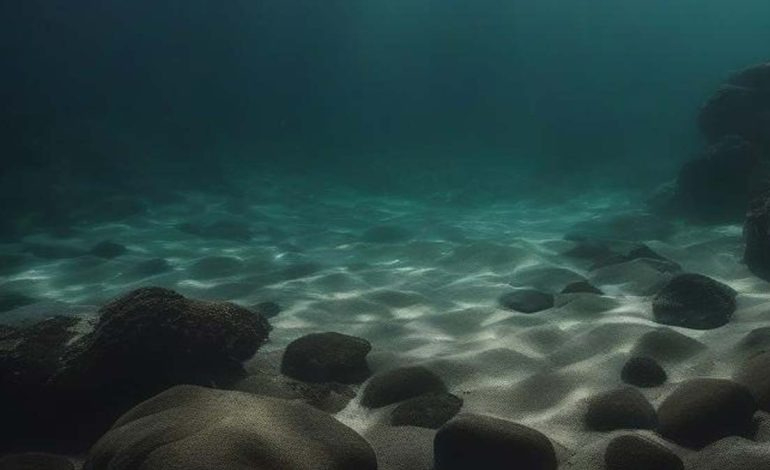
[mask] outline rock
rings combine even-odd
[[[685,459],[686,468],[696,470],[765,470],[770,468],[770,447],[765,443],[758,443],[738,437],[728,437],[708,446],[699,452],[689,454]]]
[[[605,295],[602,291],[591,284],[587,281],[576,281],[569,284],[561,291],[562,294],[579,293],[587,293],[601,295]]]
[[[84,418],[79,421],[79,431],[97,433],[103,432],[103,427],[132,406],[175,384],[229,385],[245,374],[240,363],[250,358],[267,339],[270,327],[266,320],[257,314],[229,302],[211,302],[189,299],[169,289],[149,287],[135,290],[108,303],[99,311],[100,317],[92,332],[78,339],[65,354],[61,368],[51,381],[58,393],[69,400],[73,412],[79,408]],[[94,417],[89,426],[82,421]]]
[[[295,379],[308,382],[321,382],[360,383],[367,379],[371,373],[365,358],[371,349],[370,343],[364,339],[335,332],[309,334],[293,341],[287,346],[282,359],[281,372],[286,375]]]
[[[22,293],[13,291],[6,291],[4,292],[0,292],[0,313],[5,312],[27,305],[29,305],[37,301],[33,298]]]
[[[377,408],[426,394],[435,393],[444,393],[448,390],[442,379],[426,368],[421,366],[413,366],[394,369],[375,375],[366,385],[363,391],[362,404],[370,408]]]
[[[743,259],[750,271],[756,276],[765,280],[770,280],[770,192],[752,200],[745,218],[743,229],[743,236],[745,244]]]
[[[657,417],[654,409],[645,396],[635,389],[629,387],[602,393],[589,399],[585,419],[588,428],[595,431],[610,431],[618,429],[654,429],[657,424]]]
[[[554,307],[554,295],[531,289],[520,289],[501,296],[499,300],[500,305],[504,308],[524,313],[533,313]]]
[[[631,354],[634,356],[647,356],[664,363],[677,363],[691,358],[696,355],[706,351],[707,347],[702,343],[696,340],[669,328],[663,328],[651,331],[641,336],[632,349]]]
[[[770,327],[760,327],[754,329],[747,334],[737,344],[735,348],[744,359],[747,359],[758,354],[766,351],[770,351]]]
[[[698,124],[702,132],[710,142],[715,142],[726,136],[733,135],[740,136],[750,142],[765,146],[770,142],[770,79],[770,63],[766,63],[747,68],[731,76],[703,106],[698,117]]]
[[[734,377],[737,382],[747,387],[756,401],[759,408],[766,411],[770,411],[770,352],[764,352],[750,358],[739,368]]]
[[[56,441],[62,428],[67,428],[69,424],[59,418],[59,404],[52,397],[49,382],[60,366],[60,356],[64,354],[67,343],[75,334],[72,329],[78,321],[70,317],[54,317],[21,329],[5,329],[0,339],[0,414],[3,418],[0,428],[0,435],[4,436],[0,443],[0,453],[9,450],[30,450],[40,446],[44,442]]]
[[[154,470],[263,469],[308,470],[321,468],[331,470],[377,470],[377,463],[373,450],[362,437],[330,416],[303,403],[241,393],[185,385],[172,388],[139,405],[122,416],[92,448],[84,465],[83,470]]]
[[[678,456],[662,445],[640,436],[632,435],[623,435],[612,440],[607,447],[604,458],[607,470],[684,470],[684,464]]]
[[[391,424],[394,426],[415,426],[433,429],[437,429],[443,425],[457,414],[462,407],[463,399],[449,393],[430,393],[406,400],[400,403],[391,413]]]
[[[693,448],[701,448],[724,437],[735,435],[748,435],[752,429],[752,417],[757,409],[757,405],[748,389],[744,386],[728,380],[706,378],[689,380],[681,384],[663,401],[658,410],[659,424],[658,432],[664,437],[682,446]]]
[[[727,324],[736,308],[736,291],[726,285],[705,276],[698,274],[687,273],[676,276],[667,283],[663,287],[654,298],[652,304],[655,321],[664,324],[695,329],[713,329]]]
[[[748,141],[736,136],[727,136],[711,146],[699,157],[684,164],[678,175],[675,194],[670,203],[670,211],[696,221],[706,223],[721,223],[741,220],[746,210],[750,199],[759,189],[760,171],[761,167],[757,163],[756,149]]]
[[[621,372],[621,380],[626,383],[640,387],[656,387],[665,383],[667,379],[667,375],[665,371],[655,359],[648,357],[640,356],[636,356],[630,358],[625,364]]]
[[[277,303],[270,301],[265,301],[267,302],[262,302],[255,305],[251,308],[266,318],[272,318],[278,315],[282,311],[281,307]]]
[[[515,468],[531,470],[556,470],[558,465],[553,445],[547,437],[535,430],[516,423],[491,417],[472,414],[462,414],[445,424],[437,433],[434,442],[434,470],[464,470],[477,468],[487,470],[507,470]]]
[[[377,455],[378,470],[433,470],[433,442],[436,432],[430,429],[410,426],[377,426],[369,430],[365,436]]]
[[[378,225],[369,228],[362,234],[361,241],[368,243],[388,244],[389,243],[400,243],[408,240],[411,238],[411,234],[406,230],[398,226],[384,225]]]
[[[64,457],[56,455],[43,453],[25,453],[21,454],[10,454],[0,457],[0,470],[75,470],[75,467],[71,461]]]
[[[91,254],[98,257],[108,259],[112,259],[120,256],[128,252],[128,249],[123,245],[110,241],[103,241],[91,248],[90,253]]]

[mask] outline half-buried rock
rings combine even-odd
[[[703,378],[690,380],[682,384],[662,402],[658,410],[659,425],[658,432],[664,437],[682,446],[693,448],[701,448],[724,437],[736,435],[741,436],[749,435],[752,428],[752,418],[757,408],[756,404],[752,396],[744,386],[728,380]]]
[[[667,379],[667,375],[665,371],[655,359],[643,356],[636,356],[630,358],[625,364],[621,372],[621,378],[623,382],[640,387],[656,387],[665,383]]]
[[[291,342],[287,347],[282,358],[281,372],[286,375],[295,379],[308,382],[336,382],[348,384],[360,383],[367,379],[371,373],[365,358],[371,349],[371,344],[364,339],[335,332],[309,334]]]
[[[683,462],[678,456],[662,445],[640,436],[632,435],[623,435],[612,440],[607,447],[604,460],[607,470],[684,470]]]
[[[437,429],[456,415],[460,410],[463,403],[462,399],[449,393],[431,393],[403,401],[394,409],[391,415],[391,424],[395,426],[414,426],[433,429]]]
[[[765,411],[770,411],[770,352],[765,352],[756,355],[747,360],[739,369],[734,378],[737,382],[746,386],[756,401],[759,408]]]
[[[499,299],[499,304],[504,308],[524,313],[534,313],[554,307],[554,295],[533,289],[520,289],[503,295]]]
[[[471,414],[462,414],[443,426],[437,433],[434,440],[434,460],[435,470],[466,470],[470,469],[501,470],[521,469],[532,470],[556,470],[558,465],[553,445],[547,437],[534,429],[512,422],[487,416]]]
[[[83,470],[207,470],[211,469],[244,470],[264,469],[277,470],[377,470],[377,464],[373,450],[362,437],[329,415],[303,403],[259,396],[238,392],[217,390],[194,386],[177,386],[141,404],[121,417],[90,451]]]
[[[634,388],[628,387],[614,390],[597,395],[589,399],[585,420],[587,427],[592,430],[599,431],[610,431],[618,429],[654,429],[658,423],[655,410],[643,394]]]
[[[696,329],[713,329],[727,324],[736,308],[736,291],[724,284],[699,274],[688,273],[676,276],[666,283],[654,298],[652,305],[654,317],[656,322],[663,324]]]
[[[368,383],[363,391],[362,404],[370,408],[378,408],[429,393],[443,393],[447,391],[445,384],[438,376],[426,368],[421,366],[399,368],[375,375]]]

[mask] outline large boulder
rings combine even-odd
[[[702,275],[691,273],[687,273],[676,276],[666,283],[653,299],[652,305],[655,321],[662,324],[697,329],[713,329],[728,323],[736,308],[736,291],[724,284]]]
[[[756,401],[759,408],[765,411],[770,411],[770,352],[763,352],[750,358],[740,366],[734,377],[737,382],[746,386]]]
[[[752,432],[752,418],[757,409],[756,402],[746,387],[732,381],[720,379],[692,379],[680,385],[662,402],[658,410],[659,427],[658,432],[664,437],[682,446],[693,448],[701,448],[722,438],[735,435],[746,436]]]
[[[743,259],[750,271],[757,276],[765,280],[770,280],[770,191],[751,201],[744,223],[743,232],[745,247]]]
[[[118,419],[112,427],[92,448],[84,465],[84,470],[198,470],[218,469],[239,470],[307,470],[323,468],[329,470],[377,470],[375,453],[365,439],[329,415],[303,403],[253,395],[240,392],[218,390],[195,386],[176,386],[135,407]]]
[[[756,147],[742,138],[735,136],[726,136],[706,149],[703,155],[686,163],[681,169],[677,178],[674,199],[670,202],[669,208],[693,220],[708,223],[717,223],[741,220],[752,196],[762,189],[760,175],[762,167],[759,163]]]
[[[65,353],[67,343],[76,334],[73,330],[78,321],[71,317],[53,317],[22,329],[4,328],[0,336],[0,414],[2,418],[0,434],[4,436],[0,441],[0,453],[6,451],[29,450],[39,446],[52,444],[59,440],[60,432],[66,433],[71,424],[59,419],[59,408],[53,399],[49,382],[60,366],[60,356]]]
[[[174,385],[189,384],[229,386],[245,374],[241,362],[250,358],[267,339],[270,327],[266,320],[258,314],[228,302],[212,302],[189,299],[171,290],[151,287],[135,290],[108,303],[100,311],[100,316],[93,331],[79,338],[66,352],[60,368],[49,383],[60,406],[79,416],[78,441],[85,443],[101,434],[115,418],[136,404]]]
[[[464,470],[477,468],[487,470],[507,470],[517,468],[532,470],[556,470],[558,465],[553,445],[546,436],[535,430],[516,423],[483,415],[462,414],[441,427],[434,438],[434,470]]]
[[[702,108],[698,117],[698,124],[702,132],[710,142],[714,142],[728,135],[738,135],[751,142],[766,146],[770,143],[770,63],[765,63],[747,68],[731,76],[708,100]]]
[[[287,346],[282,357],[281,372],[286,375],[295,379],[307,382],[336,382],[348,384],[360,383],[367,379],[371,373],[365,357],[371,349],[371,345],[367,340],[360,338],[335,332],[323,332],[310,334],[296,339]]]

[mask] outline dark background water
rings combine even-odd
[[[1,2],[2,106],[4,170],[0,191],[9,206],[24,207],[33,199],[56,198],[83,186],[142,192],[152,187],[227,186],[228,174],[293,172],[339,184],[394,191],[414,187],[509,185],[535,191],[573,182],[577,188],[610,183],[622,186],[657,183],[673,176],[678,166],[700,146],[693,118],[700,104],[730,72],[767,59],[770,40],[770,3],[763,0],[536,0],[278,0],[168,0],[13,0]]]

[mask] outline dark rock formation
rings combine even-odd
[[[621,372],[621,379],[626,383],[640,387],[656,387],[665,383],[667,379],[667,375],[665,371],[655,359],[648,357],[640,356],[636,356],[630,358],[625,364]]]
[[[589,399],[585,420],[587,427],[592,430],[599,431],[610,431],[618,429],[654,429],[657,424],[657,417],[654,409],[644,395],[637,390],[629,387],[602,393]]]
[[[752,427],[752,418],[757,408],[755,401],[748,389],[744,386],[728,380],[714,379],[694,379],[683,383],[663,401],[658,410],[659,425],[658,432],[664,437],[683,446],[693,448],[701,448],[724,437],[735,435],[742,436],[750,434]]]
[[[738,382],[746,386],[756,401],[759,408],[765,411],[770,411],[770,352],[765,352],[749,358],[739,369],[733,378]]]
[[[653,299],[653,313],[658,323],[695,329],[711,329],[719,327],[728,322],[736,308],[736,292],[728,286],[703,275],[689,273],[676,276],[667,283],[663,287]]]
[[[377,463],[373,450],[362,437],[327,414],[303,403],[253,395],[240,392],[217,390],[193,386],[176,386],[139,405],[122,416],[92,448],[84,465],[84,470],[133,470],[137,468],[150,470],[254,469],[258,468],[308,470],[321,468],[331,470],[377,470]]]
[[[437,433],[434,442],[434,470],[465,470],[470,469],[499,470],[509,470],[515,468],[531,470],[556,470],[558,465],[553,445],[547,437],[535,430],[516,423],[491,417],[471,414],[462,414],[445,424]]]
[[[370,408],[377,408],[430,393],[443,393],[448,390],[442,379],[426,368],[419,366],[403,367],[384,372],[376,375],[369,381],[363,391],[362,404]]]
[[[737,135],[748,141],[762,145],[770,145],[770,63],[766,63],[747,68],[731,76],[703,106],[698,117],[698,124],[702,132],[710,142],[715,142],[726,136]]]
[[[295,379],[308,382],[321,382],[360,383],[367,379],[371,373],[365,358],[371,349],[370,343],[364,339],[335,332],[309,334],[293,341],[287,346],[282,359],[281,372],[286,375]]]

